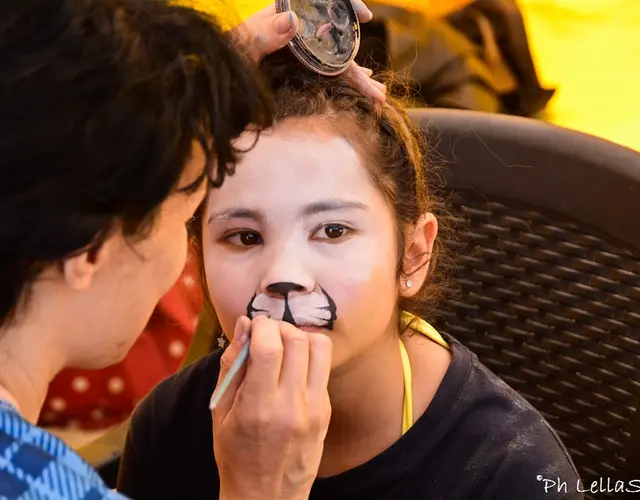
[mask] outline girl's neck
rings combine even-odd
[[[383,339],[369,350],[332,374],[329,387],[332,409],[332,415],[318,477],[333,476],[364,463],[387,449],[401,437],[404,390],[402,366],[397,330],[386,334]],[[412,392],[414,421],[422,415],[432,400],[445,374],[451,359],[449,351],[420,334],[406,335],[402,339],[408,352],[413,376],[413,388]]]
[[[329,384],[332,414],[318,476],[332,476],[368,460],[397,440],[401,436],[402,409],[404,394],[402,369],[397,328],[395,321],[383,335],[376,336],[378,340],[365,351],[332,372]]]

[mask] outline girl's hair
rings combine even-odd
[[[308,71],[296,61],[287,49],[267,57],[262,63],[261,69],[275,95],[275,123],[288,119],[312,117],[325,120],[347,139],[362,156],[371,178],[383,194],[395,217],[397,225],[398,256],[397,269],[398,278],[407,277],[403,264],[405,228],[416,223],[425,212],[435,213],[443,232],[448,220],[440,194],[444,178],[438,168],[425,164],[425,137],[414,127],[399,100],[389,96],[385,105],[376,103],[356,89],[345,79],[340,77],[330,78]],[[411,299],[400,299],[399,307],[431,321],[436,299],[442,298],[446,282],[447,261],[441,238],[437,238],[428,264],[430,271],[427,281],[418,295]]]
[[[29,295],[30,286],[45,267],[85,251],[94,252],[118,224],[127,236],[144,237],[152,227],[157,209],[175,191],[193,192],[208,175],[213,185],[220,185],[228,171],[232,171],[238,153],[232,143],[251,123],[260,129],[272,124],[272,103],[259,73],[240,55],[212,18],[169,0],[14,0],[0,2],[0,51],[3,55],[0,71],[0,328],[10,321]],[[206,158],[200,178],[189,186],[178,186],[195,141],[202,146]]]

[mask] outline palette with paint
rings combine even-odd
[[[299,17],[299,31],[289,44],[290,49],[300,62],[310,69],[323,75],[332,76],[338,75],[346,70],[354,59],[358,51],[360,43],[360,27],[356,12],[350,0],[276,0],[276,11],[281,12],[292,11]]]

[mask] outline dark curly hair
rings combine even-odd
[[[229,39],[212,18],[168,0],[3,0],[0,4],[0,238],[0,327],[10,321],[28,296],[30,285],[45,267],[100,245],[118,223],[127,236],[141,237],[153,226],[154,214],[163,201],[175,191],[194,191],[207,176],[213,186],[219,186],[227,173],[232,173],[238,153],[232,141],[251,124],[260,129],[272,124],[272,100],[257,70],[236,52]],[[206,158],[200,178],[190,186],[178,186],[195,141],[202,146]]]

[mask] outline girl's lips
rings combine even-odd
[[[300,328],[298,329],[311,333],[325,333],[327,332],[326,328],[310,325],[302,325],[297,327]]]

